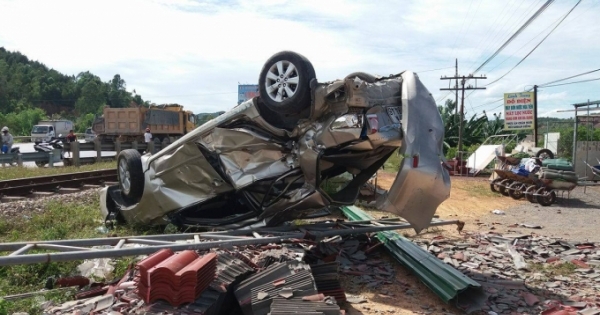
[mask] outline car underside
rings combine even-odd
[[[382,166],[392,154],[401,154],[403,158],[395,181],[389,191],[377,200],[377,208],[403,216],[418,231],[427,227],[439,204],[449,196],[450,182],[448,173],[442,166],[443,125],[435,103],[416,75],[409,71],[386,77],[377,77],[364,73],[352,73],[342,80],[318,83],[312,66],[306,58],[294,52],[281,52],[271,57],[264,66],[259,78],[260,95],[209,121],[157,153],[142,155],[133,150],[125,150],[118,155],[119,184],[101,190],[101,209],[106,218],[138,224],[160,225],[172,223],[181,228],[211,228],[228,229],[278,225],[284,222],[322,214],[334,206],[354,204],[361,188]],[[332,188],[328,184],[329,180],[340,177],[347,179],[343,184]]]

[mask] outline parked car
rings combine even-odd
[[[85,132],[84,137],[86,142],[93,142],[96,137],[96,135],[92,129],[93,128],[87,128]]]
[[[136,150],[123,150],[117,158],[119,184],[101,190],[101,210],[107,219],[147,225],[163,225],[170,222],[182,228],[215,227],[226,229],[277,225],[283,222],[305,217],[333,206],[354,204],[361,188],[392,154],[400,153],[404,158],[390,191],[378,200],[377,207],[405,218],[418,232],[428,226],[439,204],[449,197],[450,185],[449,173],[442,166],[443,124],[434,100],[415,73],[407,71],[385,77],[378,77],[362,72],[352,73],[344,79],[319,83],[312,65],[303,55],[285,51],[274,55],[266,62],[259,76],[260,95],[240,104],[227,112],[207,122],[155,154],[140,155]],[[345,186],[334,189],[325,185],[326,180],[349,174],[350,179]]]

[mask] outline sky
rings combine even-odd
[[[460,75],[472,73],[500,48],[547,0],[421,0],[417,1],[261,0],[0,0],[0,47],[19,52],[67,75],[89,71],[108,81],[117,73],[125,80],[129,91],[134,90],[145,99],[158,104],[178,103],[197,113],[227,110],[237,105],[237,84],[256,84],[263,64],[272,55],[283,50],[297,51],[312,61],[319,82],[340,79],[357,70],[386,76],[408,70],[415,71],[439,104],[455,96],[439,89],[448,86],[449,80],[440,80],[441,76],[453,76],[456,58]],[[554,2],[522,32],[475,75],[486,75],[488,80],[477,80],[478,87],[490,84],[486,89],[466,93],[465,115],[501,113],[503,93],[520,92],[531,87],[600,68],[600,25],[595,19],[600,11],[600,0],[583,0],[528,58],[502,79],[494,82],[510,70],[541,41],[578,0],[559,0]],[[538,97],[538,116],[572,117],[574,113],[562,113],[556,111],[573,108],[569,104],[600,100],[600,80],[540,89]],[[600,78],[600,71],[563,82]]]

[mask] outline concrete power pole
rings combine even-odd
[[[458,62],[456,57],[455,62],[455,78],[456,76],[455,88],[458,88]],[[455,115],[459,114],[458,113],[458,90],[456,90],[455,93]]]
[[[462,151],[463,138],[464,112],[464,94],[465,90],[484,90],[486,87],[476,87],[478,86],[473,87],[472,85],[465,86],[467,81],[467,80],[488,79],[485,76],[475,77],[471,74],[467,76],[459,76],[457,75],[453,77],[441,77],[441,80],[448,80],[457,79],[455,80],[461,79],[461,86],[460,90],[462,91],[460,111],[459,132],[458,148],[458,152]],[[453,88],[441,88],[440,91],[454,91],[458,94],[459,89],[458,84]]]

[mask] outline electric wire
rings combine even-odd
[[[517,67],[542,44],[558,27],[581,2],[583,0],[579,0],[572,9],[568,11],[563,17],[560,21],[543,39],[525,56],[512,68],[506,73],[499,78],[485,85],[486,86],[488,86],[497,82],[503,78],[511,72]]]
[[[534,21],[552,4],[554,0],[548,0],[535,12],[533,16],[532,16],[502,45],[487,59],[475,70],[471,73],[474,74],[480,70],[486,65],[494,58],[520,34]]]
[[[565,78],[557,80],[556,80],[539,85],[537,86],[540,87],[544,87],[548,85],[556,83],[570,79],[584,75],[600,71],[600,69],[596,69],[590,71],[575,75]]]
[[[592,79],[589,79],[577,81],[570,82],[564,83],[559,84],[549,85],[544,86],[544,88],[546,88],[560,86],[574,84],[589,82],[594,81],[600,80],[600,78],[596,78]]]

